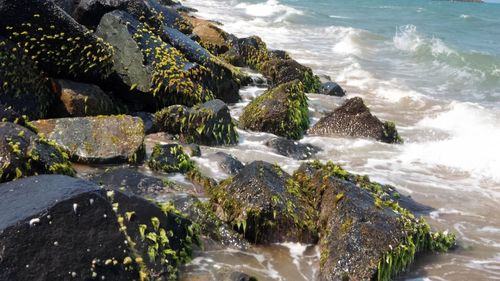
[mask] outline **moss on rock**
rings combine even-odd
[[[304,132],[309,127],[308,106],[307,98],[304,93],[304,89],[303,85],[300,81],[296,80],[278,86],[267,91],[263,94],[252,101],[245,109],[239,120],[241,128],[256,131],[261,131],[276,134],[276,135],[292,139],[297,139],[301,138]]]
[[[169,144],[165,145],[158,145],[154,146],[150,159],[148,161],[148,166],[153,169],[158,171],[162,171],[168,173],[172,173],[176,172],[185,173],[194,169],[194,162],[190,159],[188,155],[184,153],[182,146],[175,144]]]

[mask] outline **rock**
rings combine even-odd
[[[190,23],[193,27],[192,31],[199,39],[200,45],[216,55],[222,54],[228,51],[230,47],[230,35],[209,21],[185,15],[184,14],[184,19]]]
[[[0,5],[0,35],[4,36],[17,43],[18,48],[24,48],[25,54],[29,57],[46,73],[51,77],[66,78],[78,81],[103,81],[110,73],[113,62],[113,49],[90,31],[79,24],[67,14],[52,1],[40,0],[21,0],[17,1],[1,0]]]
[[[357,97],[348,100],[340,107],[336,109],[332,112],[327,114],[316,123],[312,128],[308,130],[308,134],[315,135],[335,135],[372,138],[387,143],[403,143],[395,127],[394,123],[390,122],[383,123],[376,117],[371,114],[361,98]]]
[[[118,223],[111,206],[98,186],[82,180],[63,176],[50,176],[44,175],[24,179],[0,185],[0,242],[2,246],[2,259],[0,259],[0,280],[69,280],[73,277],[82,280],[91,280],[92,276],[109,280],[126,280],[139,279],[139,266],[133,261],[129,264],[122,264],[126,257],[133,257],[133,253],[125,243],[127,238],[119,229]]]
[[[91,176],[90,180],[108,189],[127,192],[146,198],[156,200],[159,196],[163,196],[172,192],[174,187],[161,179],[145,175],[132,168],[117,168],[104,171],[104,173]]]
[[[163,6],[155,0],[84,0],[80,0],[78,5],[73,11],[72,15],[78,22],[92,29],[96,29],[104,14],[117,10],[125,11],[133,16],[146,22],[151,26],[157,29],[161,29],[165,25],[169,27],[175,28],[185,32],[191,31],[191,26],[185,22],[178,12],[171,8]]]
[[[242,163],[232,155],[228,154],[224,152],[217,152],[213,154],[208,156],[208,158],[212,161],[216,163],[221,170],[229,175],[233,176],[238,174],[244,167],[243,163]]]
[[[188,155],[184,153],[182,146],[175,144],[167,144],[165,145],[156,145],[153,149],[150,159],[148,161],[148,166],[152,169],[158,171],[162,171],[168,173],[174,173],[176,172],[185,173],[193,169],[194,169],[194,162],[190,159]]]
[[[154,114],[147,112],[135,112],[130,114],[132,116],[138,117],[143,121],[145,134],[153,134],[159,131],[155,123],[155,118]]]
[[[142,198],[116,191],[106,191],[89,182],[64,176],[50,176],[46,175],[28,178],[0,185],[0,242],[3,246],[1,264],[0,280],[68,280],[72,279],[87,280],[97,279],[116,280],[138,280],[142,278],[161,278],[158,280],[170,280],[177,275],[177,267],[190,259],[192,248],[197,239],[197,229],[191,222],[179,216],[170,205],[159,206]]]
[[[11,106],[6,107],[8,106],[2,105],[0,102],[0,122],[8,122],[17,124],[25,127],[29,129],[34,130],[33,129],[26,116],[23,116],[14,110],[13,110]]]
[[[210,76],[204,79],[204,85],[212,89],[216,97],[221,99],[225,102],[230,103],[234,103],[238,102],[240,98],[239,93],[239,81],[230,68],[213,56],[205,49],[186,35],[175,29],[171,28],[165,26],[161,35],[162,39],[180,51],[191,61],[204,66],[209,69]]]
[[[266,44],[264,43],[260,37],[256,36],[246,38],[238,39],[232,48],[235,48],[237,54],[244,65],[240,66],[247,66],[255,70],[260,71],[263,63],[267,62],[269,59],[269,55]]]
[[[324,82],[326,83],[322,83],[321,88],[319,93],[325,95],[343,97],[341,96],[345,96],[345,92],[337,83],[333,82]]]
[[[186,143],[193,143],[210,146],[217,145],[230,145],[238,143],[238,136],[228,108],[226,104],[220,100],[212,100],[203,104],[190,108],[183,106],[176,105],[168,107],[160,111],[155,114],[156,123],[160,130],[170,134],[179,135],[181,140]]]
[[[0,182],[8,181],[23,177],[40,174],[59,174],[74,175],[74,171],[68,159],[68,157],[57,145],[38,136],[32,131],[19,125],[12,123],[0,122]]]
[[[256,98],[248,105],[244,109],[244,111],[240,118],[239,122],[240,128],[271,133],[284,137],[292,139],[298,139],[302,137],[303,133],[309,126],[308,107],[307,98],[304,92],[303,84],[296,80],[291,82],[280,85],[267,91],[260,96]]]
[[[217,249],[221,249],[229,247],[242,250],[248,249],[250,244],[246,241],[227,224],[220,220],[212,211],[208,203],[204,203],[194,196],[186,194],[181,194],[176,196],[170,201],[173,206],[189,219],[200,226],[200,232],[204,241],[204,250]]]
[[[367,177],[352,175],[336,165],[330,162],[324,165],[317,162],[302,165],[294,174],[294,178],[300,188],[297,193],[299,197],[303,199],[302,204],[306,204],[319,211],[320,253],[320,280],[389,280],[398,273],[406,270],[413,260],[416,253],[423,251],[446,250],[454,244],[454,234],[432,233],[429,226],[423,218],[418,218],[397,203],[402,202],[400,195],[392,187],[384,186],[370,181]]]
[[[243,234],[247,240],[259,244],[286,242],[314,243],[317,239],[315,227],[315,223],[309,219],[311,210],[300,204],[298,199],[288,191],[290,176],[281,170],[281,168],[262,161],[255,161],[248,165],[236,176],[209,190],[211,201],[218,208],[217,212],[222,219],[235,227],[237,231]]]
[[[115,91],[120,93],[120,98],[126,100],[132,111],[148,111],[153,112],[166,106],[174,104],[181,104],[191,106],[212,98],[212,94],[203,87],[202,80],[206,75],[206,69],[198,64],[189,62],[179,51],[161,40],[161,38],[153,33],[152,29],[125,12],[121,11],[114,11],[104,15],[97,29],[96,33],[115,48],[115,64],[113,69],[115,72],[109,83]]]
[[[32,123],[34,126],[49,139],[54,141],[65,149],[69,154],[73,161],[81,163],[113,163],[136,162],[142,159],[143,155],[144,126],[140,118],[124,115],[114,116],[84,117],[40,120]]]
[[[319,80],[319,77],[315,76],[310,68],[300,64],[296,61],[292,59],[271,59],[273,60],[268,60],[262,63],[260,69],[262,73],[268,80],[272,86],[293,81],[298,80],[302,82],[304,86],[304,91],[310,93],[318,93],[321,87],[321,84]]]
[[[54,106],[54,112],[51,116],[62,117],[79,117],[103,115],[110,115],[119,113],[118,108],[110,97],[96,85],[86,84],[76,82],[68,80],[54,80],[52,85],[59,97],[59,101]]]
[[[284,138],[273,138],[265,143],[265,145],[272,148],[274,152],[278,153],[278,154],[298,160],[305,160],[309,158],[321,150],[317,147],[309,144],[304,144],[291,140]]]
[[[268,53],[269,59],[274,60],[272,59],[285,60],[291,59],[290,55],[285,51],[281,50],[269,50]]]
[[[15,44],[1,37],[0,38],[0,63],[2,66],[0,69],[0,80],[3,84],[0,88],[0,103],[22,115],[26,115],[31,119],[38,119],[46,117],[52,104],[55,100],[55,96],[51,92],[47,80],[25,52]]]

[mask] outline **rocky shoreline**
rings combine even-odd
[[[361,98],[347,98],[343,104],[310,127],[307,93],[344,97],[347,93],[327,77],[320,77],[281,50],[270,50],[259,37],[238,38],[226,32],[216,23],[193,17],[189,8],[168,0],[54,0],[0,0],[0,76],[2,84],[0,100],[0,280],[179,280],[184,265],[207,247],[232,247],[238,249],[283,242],[318,244],[320,249],[320,269],[318,280],[389,280],[408,269],[417,254],[428,252],[444,252],[455,245],[454,233],[434,231],[422,216],[430,209],[400,194],[394,187],[373,182],[366,176],[351,174],[332,162],[313,161],[318,148],[294,142],[305,135],[334,135],[372,139],[394,145],[403,142],[393,122],[380,120],[372,114]],[[205,175],[191,158],[200,155],[200,146],[233,146],[239,143],[239,130],[271,133],[278,136],[266,144],[277,153],[304,161],[298,170],[289,174],[278,165],[261,161],[242,163],[231,155],[219,152],[211,161],[230,177],[217,180]],[[239,89],[247,85],[259,85],[268,89],[248,104],[237,121],[232,117],[228,105],[240,101]],[[179,173],[200,192],[180,193],[178,184],[144,173],[145,168],[162,174]],[[217,280],[257,280],[241,272],[231,272]],[[78,165],[108,165],[90,175],[79,172]],[[259,72],[266,80],[254,77],[246,69]]]

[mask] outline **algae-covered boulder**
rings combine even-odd
[[[59,97],[59,100],[54,104],[52,116],[63,117],[78,117],[104,115],[110,115],[119,113],[119,106],[116,105],[116,101],[113,101],[110,96],[105,93],[99,86],[88,84],[80,83],[68,80],[54,80],[52,84],[55,91]]]
[[[261,72],[268,80],[271,86],[298,80],[302,82],[304,86],[304,91],[308,93],[318,93],[321,87],[321,84],[319,80],[319,77],[315,76],[310,68],[302,65],[296,61],[292,59],[281,59],[277,58],[279,59],[274,59],[263,62],[261,66]]]
[[[94,175],[90,177],[90,180],[108,189],[120,191],[124,191],[149,199],[155,199],[160,196],[168,195],[174,191],[173,186],[167,182],[158,178],[146,175],[132,168],[124,167],[124,168],[107,169],[103,173]]]
[[[144,21],[155,28],[160,29],[164,25],[178,29],[184,32],[188,32],[191,30],[191,26],[186,22],[184,20],[178,12],[171,8],[163,6],[155,0],[80,0],[78,4],[70,14],[80,23],[95,30],[104,14],[116,10],[122,10],[132,15],[136,18]]]
[[[127,100],[131,108],[136,111],[154,111],[172,104],[181,104],[191,106],[213,98],[213,93],[204,87],[202,81],[207,74],[206,68],[198,64],[189,62],[178,50],[166,43],[146,25],[140,22],[128,13],[121,11],[113,11],[103,16],[96,32],[100,36],[114,47],[115,55],[114,73],[110,82],[120,94],[120,98]]]
[[[4,36],[17,43],[18,47],[23,48],[27,55],[44,71],[50,76],[68,78],[79,80],[99,81],[105,79],[109,74],[113,63],[112,58],[113,51],[111,47],[84,27],[79,24],[67,14],[52,1],[38,0],[1,0],[0,5],[0,35]]]
[[[204,250],[219,249],[229,247],[243,250],[249,248],[249,243],[238,233],[233,230],[232,227],[220,220],[211,209],[209,203],[205,202],[201,202],[198,198],[192,195],[184,194],[178,194],[169,201],[172,205],[190,220],[200,226],[201,239],[203,240]]]
[[[317,147],[309,144],[300,143],[296,141],[278,137],[279,138],[274,138],[266,142],[265,145],[273,149],[274,152],[278,154],[298,160],[304,160],[309,158],[321,150]]]
[[[22,115],[26,115],[31,119],[38,119],[46,117],[52,104],[55,100],[55,96],[50,90],[47,80],[25,52],[15,44],[1,37],[0,38],[0,63],[3,67],[0,67],[0,79],[1,83],[0,90],[0,103],[8,107]]]
[[[60,174],[73,175],[74,171],[68,159],[68,157],[56,144],[38,136],[32,131],[22,126],[6,122],[0,122],[0,182],[8,181],[28,176],[40,174]]]
[[[8,122],[15,123],[20,125],[24,125],[24,119],[21,114],[20,114],[14,110],[13,110],[11,106],[6,106],[0,103],[0,122]]]
[[[303,205],[289,190],[292,178],[278,166],[260,161],[255,161],[248,165],[235,177],[227,180],[209,191],[211,202],[218,207],[218,212],[223,220],[233,225],[251,242],[263,244],[289,241],[305,243],[314,243],[317,239],[314,220],[312,222],[312,210]]]
[[[185,173],[193,169],[194,169],[194,162],[190,159],[188,155],[184,153],[182,146],[175,144],[167,144],[165,145],[156,145],[153,149],[150,159],[148,161],[148,165],[151,169],[168,173],[172,173],[177,172]]]
[[[348,100],[340,107],[336,109],[332,112],[327,114],[316,123],[312,128],[308,130],[308,134],[315,135],[334,135],[371,138],[388,143],[401,143],[402,141],[393,122],[381,122],[376,116],[372,115],[370,111],[361,98],[357,97]]]
[[[304,92],[303,84],[296,80],[291,82],[280,85],[267,91],[252,101],[249,105],[245,107],[244,111],[239,120],[239,124],[241,128],[251,130],[272,133],[284,137],[292,139],[297,139],[301,138],[304,132],[309,127],[308,106],[307,98]]]
[[[231,117],[230,112],[226,104],[220,100],[212,100],[203,104],[190,108],[183,106],[176,105],[168,107],[160,111],[155,114],[156,123],[160,130],[170,134],[179,135],[180,139],[187,143],[196,143],[202,145],[230,145],[238,143],[238,133],[236,132],[234,123]]]
[[[49,140],[53,140],[67,151],[73,161],[83,163],[112,163],[137,162],[142,158],[144,153],[143,148],[144,132],[143,123],[140,118],[123,115],[117,116],[109,116],[87,117],[67,118],[40,120],[32,123],[41,133],[46,136]]]
[[[338,166],[332,163],[322,164],[318,162],[303,164],[294,174],[294,179],[297,183],[304,204],[308,204],[315,210],[319,210],[320,254],[320,280],[389,280],[398,273],[405,271],[412,262],[416,253],[428,251],[445,251],[454,244],[454,235],[438,232],[431,232],[430,227],[423,218],[417,218],[406,207],[423,210],[420,205],[409,198],[401,195],[391,187],[378,184],[370,181],[367,177],[350,174]]]
[[[262,64],[269,60],[269,55],[266,43],[259,37],[257,36],[253,36],[251,37],[238,39],[235,43],[234,41],[232,48],[235,48],[238,59],[242,61],[244,65],[256,70],[260,71],[262,67]]]
[[[2,246],[2,259],[0,259],[0,280],[152,280],[174,280],[177,276],[178,266],[190,260],[192,248],[197,241],[197,227],[184,218],[178,215],[176,210],[169,205],[161,206],[136,196],[115,191],[106,191],[92,183],[70,177],[44,175],[20,180],[0,185],[0,242]]]

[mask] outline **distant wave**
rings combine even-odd
[[[303,12],[294,8],[282,4],[277,0],[268,0],[267,2],[254,4],[240,3],[234,7],[238,9],[243,9],[247,15],[255,17],[264,17],[262,18],[276,17],[275,21],[280,21],[291,15],[302,15]]]

